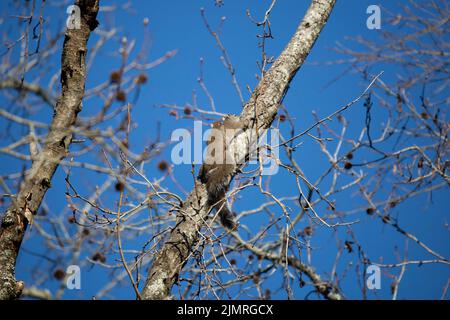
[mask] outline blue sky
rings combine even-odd
[[[253,88],[258,84],[255,75],[259,73],[256,63],[261,53],[256,35],[260,31],[246,17],[246,8],[250,9],[253,16],[260,20],[271,1],[241,1],[225,0],[222,7],[214,7],[214,1],[137,1],[133,2],[134,13],[119,9],[113,13],[99,13],[100,28],[106,30],[113,24],[119,27],[119,36],[137,40],[138,49],[143,39],[142,22],[145,17],[150,21],[148,28],[150,41],[147,60],[152,61],[172,50],[178,50],[174,57],[148,72],[149,82],[141,89],[139,101],[133,112],[133,117],[138,124],[131,137],[131,149],[136,152],[142,151],[143,145],[155,139],[157,123],[161,123],[162,139],[168,139],[172,130],[181,127],[192,128],[192,120],[174,121],[167,109],[159,108],[161,104],[185,105],[192,102],[192,91],[198,92],[198,105],[209,106],[209,101],[197,83],[200,72],[200,58],[204,60],[203,71],[204,80],[214,98],[217,111],[225,113],[240,113],[241,106],[229,74],[220,61],[221,52],[205,27],[199,9],[203,7],[213,29],[219,24],[222,16],[226,17],[221,36],[234,67],[245,101],[249,96],[246,86]],[[338,42],[350,45],[347,36],[361,36],[368,40],[380,41],[380,31],[366,29],[366,8],[372,4],[379,4],[394,12],[399,12],[398,1],[385,1],[347,0],[338,2],[326,26],[305,63],[292,82],[284,102],[295,122],[296,130],[301,131],[314,123],[313,110],[323,117],[357,97],[367,85],[358,74],[351,72],[334,82],[346,69],[347,65],[324,65],[320,63],[343,58],[331,50]],[[407,230],[420,236],[423,241],[445,256],[450,256],[449,236],[443,227],[449,216],[447,205],[449,193],[447,189],[434,192],[432,204],[425,196],[420,196],[396,207],[394,211],[400,214],[400,223]],[[386,262],[395,262],[394,245],[402,252],[406,242],[403,237],[372,217],[361,215],[359,223],[353,228],[370,257],[375,260],[382,255]],[[448,267],[441,265],[408,267],[399,292],[399,298],[415,298],[422,299],[439,298],[450,274]],[[278,1],[270,17],[274,39],[267,41],[267,53],[276,57],[289,40],[311,1]],[[312,261],[318,272],[326,277],[335,262],[336,238],[332,231],[319,228],[313,239],[314,245],[319,248]],[[99,55],[88,76],[87,87],[95,86],[109,77],[109,73],[121,64],[117,53],[118,42],[110,42]],[[315,180],[328,164],[313,141],[306,141],[296,158],[310,180]],[[64,298],[89,298],[107,282],[108,271],[95,266],[83,272],[83,289],[78,292],[67,292]],[[64,174],[60,168],[45,199],[51,200],[56,213],[66,206]],[[361,101],[344,114],[351,124],[348,135],[355,137],[364,125],[365,110]],[[30,271],[35,267],[34,256],[22,252],[18,262],[17,278],[30,281]],[[51,28],[58,28],[66,18],[65,11],[48,6],[46,10]],[[75,183],[86,187],[86,191],[104,178],[74,169],[81,174],[74,178]],[[175,167],[175,175],[188,191],[193,184],[189,165]],[[360,298],[360,291],[353,276],[343,279],[342,287],[349,298]],[[295,188],[295,181],[288,181],[289,176],[281,174],[274,181],[273,188],[281,192]],[[382,274],[382,289],[369,294],[370,298],[391,298],[389,285],[393,280]],[[374,74],[384,70],[383,80],[393,82],[398,71],[395,67],[379,65],[370,70]],[[11,172],[20,167],[20,163],[0,154],[1,167],[0,174]],[[145,167],[147,177],[156,177],[161,174],[155,165],[159,159],[169,159],[170,149]],[[131,287],[127,284],[114,290],[115,297],[126,299],[133,298]],[[431,258],[411,242],[408,245],[410,259]],[[39,242],[33,242],[33,230],[27,236],[24,247],[42,253],[44,249]],[[374,101],[374,122],[380,130],[385,115]],[[95,99],[84,103],[82,116],[97,112]],[[354,256],[344,253],[338,270],[338,274],[345,273],[346,262],[357,260]],[[49,110],[43,109],[35,118],[48,121],[51,114]],[[254,203],[241,201],[235,211],[254,207]],[[279,279],[275,277],[265,283],[265,287],[272,288],[279,284]],[[125,244],[126,248],[141,247],[140,239]],[[303,290],[296,288],[296,297],[303,298],[310,289]],[[59,58],[57,54],[51,63],[59,66]],[[338,232],[340,239],[345,239],[345,229]],[[8,11],[7,2],[1,2],[0,7]],[[58,285],[54,280],[50,285],[55,289]],[[350,198],[343,201],[350,203],[357,200]],[[121,1],[108,1],[108,4],[117,4]],[[261,226],[255,225],[255,231]]]

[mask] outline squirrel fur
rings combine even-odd
[[[226,193],[237,165],[235,156],[230,147],[232,141],[240,131],[244,129],[244,124],[237,116],[231,115],[227,115],[220,121],[213,123],[212,128],[212,132],[207,143],[207,147],[205,161],[200,170],[198,177],[199,180],[206,185],[208,196],[208,204],[212,206],[217,211],[223,226],[228,229],[232,230],[237,227],[234,217],[228,206],[226,199]]]

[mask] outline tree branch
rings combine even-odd
[[[0,82],[0,89],[14,89],[19,92],[24,91],[30,92],[35,94],[41,98],[48,105],[53,108],[55,104],[54,98],[51,93],[46,90],[37,84],[30,83],[23,81],[23,82],[19,80],[15,79],[7,79]]]
[[[240,116],[241,120],[247,123],[254,130],[266,129],[270,127],[276,115],[280,104],[289,87],[290,82],[307,57],[325,24],[335,4],[335,0],[313,0],[307,12],[290,41],[273,65],[265,74],[244,108]],[[197,244],[200,230],[205,224],[210,208],[207,202],[207,194],[205,185],[196,180],[194,188],[184,203],[177,218],[177,222],[168,239],[156,256],[152,265],[149,270],[148,277],[142,292],[142,299],[169,299],[172,287],[176,282],[184,264],[189,258],[193,247]],[[246,158],[247,154],[242,154],[239,158]]]
[[[87,50],[87,42],[91,33],[98,24],[96,19],[99,8],[99,0],[77,0],[75,3],[81,10],[80,29],[66,29],[61,61],[61,78],[62,90],[61,95],[56,104],[52,123],[46,139],[45,146],[33,163],[30,172],[26,177],[19,191],[2,220],[0,232],[0,288],[0,299],[14,299],[19,297],[24,287],[24,282],[15,280],[15,268],[16,260],[27,226],[38,209],[46,192],[51,185],[51,180],[61,160],[67,155],[72,136],[70,128],[74,123],[82,107],[82,100],[85,89],[86,68],[85,61]]]

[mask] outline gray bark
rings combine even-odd
[[[50,188],[53,175],[62,159],[67,155],[72,136],[70,128],[75,122],[78,114],[81,110],[85,86],[86,70],[85,59],[87,52],[87,42],[91,33],[98,24],[96,19],[99,8],[99,0],[78,0],[74,3],[81,9],[81,29],[66,29],[61,61],[61,78],[62,90],[61,95],[56,104],[51,126],[43,149],[33,162],[30,172],[25,178],[18,193],[7,210],[1,223],[0,236],[0,299],[15,299],[19,297],[24,287],[24,282],[15,280],[15,264],[27,226],[38,209],[48,188]]]
[[[280,104],[289,86],[290,82],[307,57],[325,24],[335,4],[335,0],[313,0],[302,21],[288,44],[271,67],[265,74],[242,111],[239,119],[248,124],[248,129],[266,129],[270,127],[277,113]],[[169,299],[172,287],[176,282],[184,265],[189,258],[193,247],[198,243],[200,230],[205,224],[210,209],[205,185],[196,180],[194,189],[187,198],[182,207],[177,218],[177,222],[168,238],[156,256],[149,270],[147,280],[142,292],[142,299]],[[294,267],[305,269],[305,273],[312,281],[318,291],[329,299],[339,299],[343,297],[332,289],[333,294],[328,294],[330,291],[311,268],[293,261],[287,261],[295,264]],[[242,155],[244,159],[246,155]]]

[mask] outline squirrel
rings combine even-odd
[[[212,124],[212,132],[208,139],[205,159],[204,163],[200,169],[198,176],[199,180],[206,185],[208,196],[208,204],[213,207],[218,213],[222,225],[228,229],[233,230],[238,226],[234,220],[234,215],[229,208],[226,199],[226,193],[238,163],[233,150],[240,147],[232,143],[234,138],[245,128],[244,122],[242,122],[238,116],[232,115],[228,115],[222,118],[222,121],[218,121]]]

